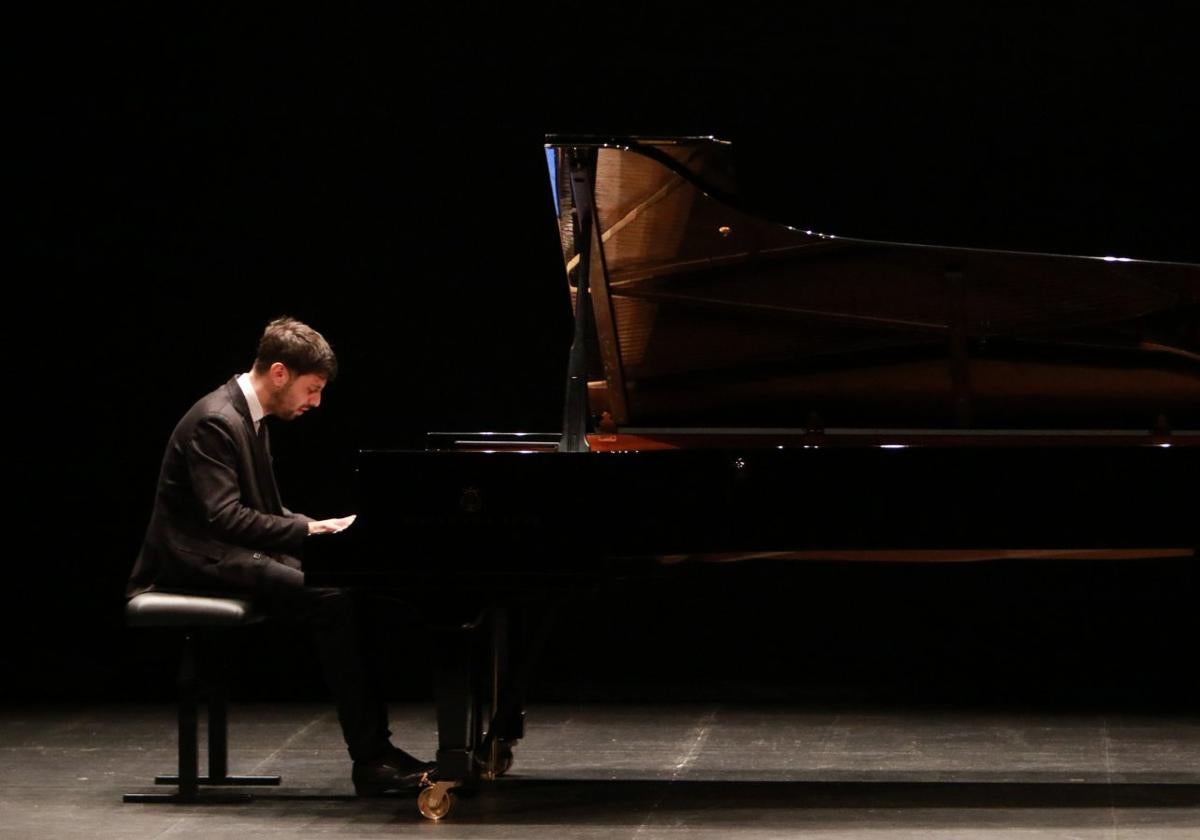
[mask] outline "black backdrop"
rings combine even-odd
[[[10,517],[3,661],[9,698],[146,697],[169,692],[170,650],[132,637],[121,627],[121,592],[148,514],[160,452],[174,420],[201,394],[249,365],[257,335],[268,318],[290,312],[324,331],[344,368],[319,411],[275,436],[281,482],[288,505],[322,517],[350,510],[352,454],[361,446],[419,446],[427,429],[556,429],[570,326],[540,141],[545,132],[713,133],[739,141],[758,196],[803,224],[849,235],[1196,259],[1196,162],[1187,115],[1197,73],[1172,7],[1074,5],[941,15],[872,4],[778,8],[753,2],[725,12],[598,5],[484,12],[419,4],[371,19],[246,16],[232,11],[165,17],[155,8],[31,22],[17,55],[17,249],[8,285]],[[977,567],[816,566],[730,580],[705,574],[604,593],[574,610],[551,646],[535,697],[844,697],[969,701],[1195,704],[1196,574],[1189,562],[1127,565],[1029,564]],[[306,648],[289,649],[284,630],[266,630],[251,642],[272,657],[242,675],[241,691],[270,698],[320,695]],[[396,626],[386,642],[394,695],[427,697],[427,667],[419,638]]]

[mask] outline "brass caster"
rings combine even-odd
[[[427,819],[434,821],[442,820],[450,811],[454,801],[450,789],[457,786],[457,782],[436,782],[421,790],[417,799],[417,806],[421,815]]]

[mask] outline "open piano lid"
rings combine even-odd
[[[586,250],[593,317],[587,320],[589,413],[626,432],[638,428],[832,428],[1006,430],[1194,430],[1200,428],[1200,264],[1129,259],[1120,255],[1059,255],[849,239],[836,232],[797,229],[753,209],[739,191],[732,145],[711,138],[619,139],[551,137],[553,177],[563,252],[574,305],[582,255]],[[589,237],[582,232],[579,191],[592,190],[597,224]]]

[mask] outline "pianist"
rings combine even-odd
[[[320,404],[324,386],[336,376],[337,362],[331,347],[317,331],[295,319],[281,318],[269,322],[260,340],[252,369],[235,377],[195,403],[175,427],[163,457],[151,519],[128,585],[128,596],[153,589],[237,595],[253,599],[270,617],[304,625],[312,630],[325,679],[335,697],[339,721],[353,762],[352,779],[358,795],[373,795],[415,784],[434,767],[391,745],[386,706],[374,689],[356,633],[350,595],[343,590],[307,588],[298,556],[306,539],[344,530],[355,517],[318,520],[288,510],[281,504],[271,462],[266,415],[290,422]]]

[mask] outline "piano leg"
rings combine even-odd
[[[435,631],[435,692],[438,726],[438,779],[473,783],[478,776],[473,752],[481,739],[482,723],[480,719],[478,673],[475,650],[478,645],[478,621],[460,627],[442,628]]]
[[[439,780],[454,780],[469,787],[481,778],[490,780],[505,773],[512,764],[512,746],[524,733],[524,713],[513,695],[508,650],[510,615],[503,607],[489,607],[469,624],[437,629],[434,634],[436,696],[439,743],[437,759]]]
[[[488,732],[483,746],[487,749],[485,777],[491,779],[505,774],[513,766],[513,746],[524,734],[524,712],[519,701],[518,692],[523,693],[521,686],[515,685],[510,663],[510,651],[509,642],[513,619],[508,609],[494,606],[490,611],[490,637],[487,641],[488,693]]]

